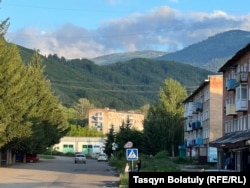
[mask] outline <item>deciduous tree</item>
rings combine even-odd
[[[183,140],[183,124],[182,120],[183,118],[184,108],[182,102],[187,96],[186,90],[182,87],[180,83],[173,79],[170,78],[165,80],[164,87],[160,88],[159,95],[159,99],[156,104],[150,107],[147,117],[144,122],[144,152],[150,154],[155,154],[162,150],[166,150],[174,156],[177,152],[178,144],[182,144]]]

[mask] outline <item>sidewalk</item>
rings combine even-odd
[[[180,168],[182,172],[200,172],[203,168],[199,166],[195,165],[180,165]]]

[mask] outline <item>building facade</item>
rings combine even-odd
[[[141,130],[143,130],[143,126],[144,116],[142,113],[136,113],[132,111],[122,112],[124,111],[117,111],[113,109],[106,108],[104,109],[90,109],[89,112],[89,126],[103,132],[103,134],[104,134],[108,133],[113,124],[113,127],[115,132],[119,132],[120,126],[121,126],[123,122],[131,124],[130,125],[130,127],[140,131]]]
[[[222,135],[222,96],[223,92],[222,88],[223,84],[223,75],[210,75],[207,79],[203,81],[197,89],[183,101],[185,107],[184,114],[184,148],[186,152],[186,156],[194,158],[201,164],[205,164],[208,162],[217,162],[217,151],[211,151],[217,148],[212,148],[209,146],[209,142],[221,137]]]
[[[105,139],[107,138],[97,137],[65,137],[61,138],[59,143],[53,146],[53,150],[55,150],[64,153],[75,153],[79,152],[90,155],[103,152],[103,151],[105,148]]]
[[[225,162],[227,156],[231,156],[233,163],[233,168],[237,171],[250,171],[250,111],[249,107],[250,93],[250,43],[240,50],[218,70],[223,73],[223,129],[223,136],[209,144],[213,146],[218,148],[218,168],[224,168]]]

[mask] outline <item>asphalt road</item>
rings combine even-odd
[[[11,166],[5,167],[0,167],[0,187],[3,188],[85,188],[108,187],[118,187],[119,178],[113,168],[109,166],[107,162],[99,162],[93,159],[87,159],[86,164],[74,164],[74,157],[56,157],[56,159],[40,159],[40,161],[35,163],[18,163]]]

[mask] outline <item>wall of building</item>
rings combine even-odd
[[[210,118],[209,116],[210,122],[209,142],[212,141],[213,141],[221,137],[222,137],[223,133],[223,91],[223,77],[222,75],[219,75],[215,76],[210,76],[210,85],[209,83],[210,89]]]
[[[113,124],[114,132],[118,132],[123,122],[127,122],[127,120],[129,120],[131,127],[137,130],[143,130],[143,127],[144,115],[140,113],[137,113],[129,111],[117,111],[113,109],[106,108],[104,109],[93,109],[89,110],[89,126],[103,132],[103,134],[104,134],[108,133]]]
[[[62,138],[61,138],[59,143],[53,146],[53,149],[57,151],[65,153],[70,152],[74,153],[79,152],[81,152],[87,154],[99,153],[103,151],[105,147],[105,138],[99,137],[64,137]]]

